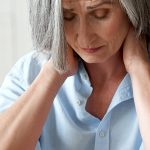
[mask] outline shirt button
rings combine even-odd
[[[99,133],[100,138],[101,137],[105,137],[105,133],[102,129]]]
[[[81,101],[79,100],[77,100],[77,104],[80,105],[81,105]]]

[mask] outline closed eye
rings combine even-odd
[[[109,16],[110,10],[111,9],[104,8],[102,9],[98,9],[90,12],[87,14],[96,18],[97,19],[101,19],[99,20],[107,18],[108,14]],[[71,11],[64,9],[63,12],[63,17],[65,21],[72,21],[77,15],[77,14]]]
[[[73,20],[76,16],[76,14],[70,11],[68,11],[64,10],[63,14],[64,18],[64,20],[69,21]]]
[[[96,18],[99,19],[103,19],[107,17],[110,11],[107,9],[101,9],[97,10],[90,13]]]

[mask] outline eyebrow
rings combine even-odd
[[[92,6],[88,6],[87,9],[90,10],[94,9],[102,5],[108,4],[107,5],[113,4],[113,2],[109,0],[106,1],[104,1],[99,3]]]
[[[87,6],[87,9],[90,10],[94,9],[102,5],[108,4],[107,5],[113,4],[114,3],[110,0],[106,0],[104,1],[99,3],[92,6]],[[74,9],[73,8],[67,9],[69,8],[63,8],[64,10],[69,11],[74,11]]]

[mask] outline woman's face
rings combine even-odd
[[[119,0],[112,0],[114,1],[106,0],[63,0],[64,23],[65,29],[66,38],[68,43],[74,50],[85,62],[90,63],[101,63],[105,62],[118,52],[121,47],[129,29],[129,22],[127,17],[123,11],[118,1]]]

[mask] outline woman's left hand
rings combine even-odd
[[[137,36],[133,28],[132,27],[129,31],[123,46],[123,58],[126,69],[129,74],[130,75],[132,84],[134,101],[135,106],[138,120],[139,126],[140,131],[142,139],[142,142],[144,146],[144,149],[149,150],[150,150],[150,141],[149,143],[150,135],[149,129],[150,125],[150,66],[148,57],[148,53],[146,44],[146,40],[145,37],[142,36],[138,37]]]
[[[134,27],[131,27],[128,32],[127,36],[124,42],[123,49],[123,60],[127,71],[130,75],[135,74],[136,74],[139,69],[141,68],[145,68],[145,66],[149,66],[148,54],[146,42],[146,38],[143,36],[137,37],[136,33],[133,28]]]

